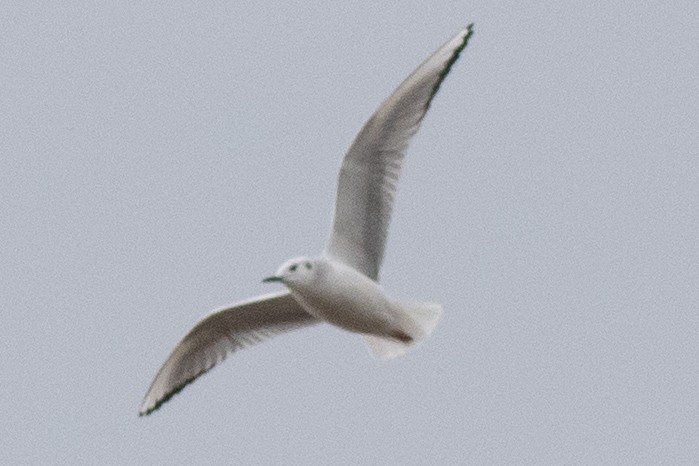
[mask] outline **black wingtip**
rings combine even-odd
[[[160,399],[152,406],[143,411],[139,411],[139,417],[144,417],[149,415],[160,408],[162,405],[168,401],[174,396],[180,392],[188,385],[194,381],[198,377],[196,376],[189,379],[179,386],[170,392]]]
[[[465,48],[474,32],[473,27],[475,23],[470,23],[466,28],[467,33],[464,36],[461,42],[453,51],[451,56],[447,62],[444,68],[440,74],[440,78],[435,86],[433,93],[433,95],[436,93],[443,80],[450,71],[452,66],[456,62],[460,55],[460,54]]]
[[[430,105],[432,100],[438,91],[443,81],[449,73],[452,67],[459,57],[461,53],[467,45],[474,31],[474,23],[470,23],[466,28],[467,31],[459,45],[455,47],[441,72],[439,74],[438,79],[433,88],[430,96],[426,103],[425,110],[425,114]]]
[[[182,383],[166,394],[161,398],[152,406],[148,408],[143,411],[139,411],[139,417],[144,417],[149,415],[160,408],[163,404],[170,400],[171,398],[179,393],[187,386],[193,382],[198,378],[207,372],[210,368],[200,372],[192,377],[186,380]]]

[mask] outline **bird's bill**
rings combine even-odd
[[[264,283],[278,282],[282,282],[282,278],[278,276],[272,276],[265,278],[261,281]]]

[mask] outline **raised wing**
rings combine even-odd
[[[340,171],[332,232],[324,254],[348,264],[372,279],[377,280],[384,253],[385,241],[390,220],[393,202],[405,152],[411,137],[415,134],[439,87],[471,37],[473,24],[468,26],[445,44],[413,71],[379,107],[358,133],[344,158]]]
[[[195,379],[222,361],[232,352],[258,343],[276,334],[321,322],[303,310],[289,293],[278,293],[266,295],[213,312],[198,323],[190,331],[177,345],[156,375],[143,400],[139,410],[141,416],[149,414],[158,408]]]

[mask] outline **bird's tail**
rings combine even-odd
[[[367,344],[372,354],[378,358],[386,360],[400,356],[417,343],[427,338],[432,332],[436,326],[441,316],[442,310],[441,305],[432,303],[400,302],[395,302],[396,307],[404,312],[406,333],[399,333],[394,337],[387,337],[372,335],[368,334],[364,336]]]

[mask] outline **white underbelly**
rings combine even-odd
[[[388,334],[400,327],[394,308],[387,299],[378,302],[374,300],[348,299],[320,300],[297,295],[296,298],[305,309],[313,316],[350,331],[362,333],[380,334]]]

